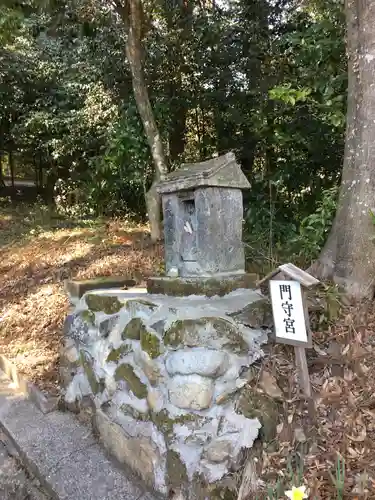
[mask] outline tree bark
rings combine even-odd
[[[5,183],[3,179],[2,159],[3,157],[2,151],[0,151],[0,187],[5,187]]]
[[[189,70],[184,60],[184,50],[186,50],[186,41],[191,38],[192,24],[193,2],[190,0],[182,0],[177,8],[171,9],[167,7],[166,12],[166,16],[168,29],[172,34],[171,42],[168,43],[168,63],[170,75],[171,75],[168,83],[169,97],[171,105],[170,113],[172,126],[169,132],[169,157],[171,162],[179,161],[181,156],[184,152],[186,141],[186,123],[188,112],[188,106],[187,99],[184,93],[183,75]],[[178,33],[179,45],[175,43],[176,29]]]
[[[127,33],[126,51],[126,55],[130,65],[132,77],[132,84],[138,111],[141,118],[154,163],[154,178],[150,189],[146,194],[146,204],[150,226],[151,238],[153,242],[161,239],[161,200],[156,190],[156,186],[159,181],[163,179],[167,172],[167,163],[165,157],[163,143],[156,122],[151,105],[143,71],[142,40],[143,13],[141,0],[131,0],[125,1],[119,0],[115,0],[116,9],[125,25]]]
[[[343,172],[337,213],[330,235],[318,261],[310,270],[321,279],[331,278],[345,289],[348,295],[355,299],[369,297],[373,298],[375,287],[375,226],[370,212],[375,212],[375,83],[375,10],[375,2],[371,0],[346,0],[348,75],[348,99],[346,139]]]
[[[13,152],[11,149],[8,154],[8,158],[10,170],[11,178],[11,184],[13,191],[15,187],[15,176],[14,159]]]

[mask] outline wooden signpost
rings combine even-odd
[[[304,395],[310,399],[312,395],[305,348],[312,347],[312,341],[307,304],[307,299],[306,294],[307,290],[321,283],[308,273],[289,263],[280,266],[261,280],[258,284],[261,288],[268,282],[271,298],[274,321],[276,342],[293,345],[295,352],[295,359],[299,377],[300,388]]]

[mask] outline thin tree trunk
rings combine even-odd
[[[169,152],[171,161],[178,161],[180,157],[184,152],[185,146],[186,122],[188,109],[187,104],[180,101],[174,107],[173,111],[173,116],[172,121],[174,125],[172,129],[169,134]]]
[[[3,169],[2,165],[3,153],[4,152],[0,151],[0,187],[5,187],[5,183],[3,179]]]
[[[338,209],[330,235],[317,264],[311,268],[319,278],[332,277],[335,282],[343,286],[350,297],[354,298],[373,297],[375,284],[375,226],[372,221],[371,211],[375,211],[374,193],[375,189],[375,56],[375,3],[371,0],[346,0],[348,71],[348,101],[345,155]]]
[[[14,168],[14,161],[13,152],[11,151],[9,151],[8,157],[10,170],[11,178],[11,184],[13,190],[15,187]]]
[[[143,14],[141,0],[130,0],[124,3],[119,0],[115,0],[115,4],[118,12],[125,25],[127,33],[126,54],[131,69],[133,89],[138,111],[140,115],[151,152],[155,169],[153,182],[151,187],[145,196],[152,241],[156,241],[161,239],[161,201],[156,189],[157,183],[167,174],[167,164],[164,153],[164,148],[149,99],[148,91],[144,77],[142,61],[142,36]]]
[[[190,69],[186,67],[184,59],[184,43],[191,37],[193,2],[190,0],[183,0],[176,9],[167,9],[167,20],[168,30],[172,31],[178,29],[180,43],[177,47],[175,43],[168,44],[168,62],[170,78],[168,84],[169,95],[171,106],[170,110],[172,127],[169,133],[169,157],[172,162],[178,161],[184,152],[186,140],[186,123],[188,111],[188,104],[183,89],[183,75]]]

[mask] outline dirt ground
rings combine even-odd
[[[162,248],[150,244],[146,227],[119,220],[89,222],[77,225],[69,221],[53,220],[48,213],[39,210],[33,212],[23,207],[16,210],[0,209],[0,352],[7,356],[26,376],[40,387],[52,394],[58,392],[59,378],[58,374],[59,352],[63,322],[68,309],[68,302],[62,285],[65,278],[81,279],[112,275],[130,276],[140,282],[157,271],[161,264]]]

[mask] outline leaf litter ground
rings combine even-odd
[[[33,214],[28,217],[25,210],[11,211],[7,210],[0,211],[0,352],[17,365],[18,369],[42,389],[55,394],[59,389],[59,353],[62,337],[62,325],[69,306],[68,301],[63,289],[63,280],[67,278],[86,279],[100,276],[117,275],[128,276],[138,281],[151,275],[160,264],[162,250],[159,246],[151,245],[145,227],[137,226],[121,220],[103,221],[85,225],[66,224],[59,221],[53,223],[48,216],[39,217],[41,221]]]
[[[282,492],[294,486],[306,485],[309,490],[309,499],[375,499],[375,336],[375,308],[373,304],[368,303],[343,307],[339,316],[333,325],[318,329],[313,335],[314,347],[306,351],[314,397],[314,406],[310,405],[299,394],[293,347],[271,344],[267,345],[268,354],[259,369],[258,381],[264,371],[276,381],[265,387],[258,382],[258,390],[272,395],[276,388],[282,391],[282,410],[277,424],[275,441],[264,444],[259,458],[258,471],[265,484],[265,490],[272,488],[274,496],[267,494],[263,498],[285,498]],[[277,489],[281,492],[280,496],[275,494]]]

